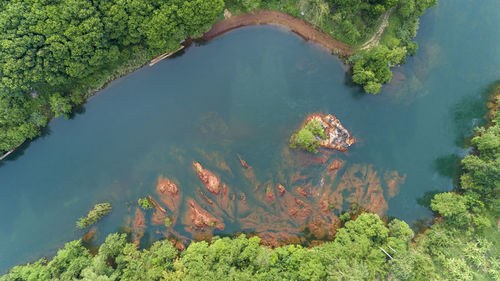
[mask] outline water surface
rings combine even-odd
[[[392,83],[377,96],[365,95],[358,88],[351,85],[341,62],[321,47],[305,42],[294,34],[272,26],[247,27],[236,30],[205,45],[191,47],[180,56],[163,61],[152,67],[146,67],[112,83],[86,103],[84,112],[69,120],[59,118],[51,122],[48,133],[0,164],[0,270],[52,254],[66,242],[80,237],[83,232],[75,229],[75,221],[97,202],[112,202],[113,213],[98,224],[98,236],[101,241],[109,233],[119,230],[133,211],[138,197],[153,194],[158,175],[175,179],[186,196],[194,197],[201,184],[191,166],[191,161],[198,161],[218,175],[236,191],[250,192],[253,188],[243,177],[236,154],[240,154],[252,166],[258,181],[274,180],[283,163],[288,139],[310,112],[334,113],[358,141],[346,154],[336,153],[332,156],[345,160],[347,168],[356,164],[371,166],[381,179],[386,172],[396,171],[407,178],[395,196],[389,200],[387,214],[409,221],[430,217],[431,213],[416,201],[428,191],[449,190],[453,187],[454,163],[467,152],[463,147],[463,140],[482,119],[484,111],[484,93],[490,85],[500,78],[500,43],[500,5],[494,0],[480,2],[443,0],[422,18],[417,40],[420,45],[419,53],[395,71]],[[210,159],[223,159],[232,171],[221,171]],[[310,170],[313,184],[319,184],[321,166]],[[240,230],[236,222],[227,224],[225,233]],[[161,237],[153,232],[148,235],[153,239]],[[177,231],[187,235],[180,224]]]

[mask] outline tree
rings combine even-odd
[[[435,195],[431,202],[431,209],[436,212],[443,216],[446,220],[458,226],[464,226],[470,222],[469,214],[468,213],[467,198],[452,192],[448,192],[446,193],[440,193]]]
[[[296,133],[291,136],[290,141],[290,148],[301,148],[313,153],[318,153],[317,149],[319,146],[319,140],[326,139],[323,128],[319,120],[313,120],[308,122],[305,126]]]
[[[55,117],[60,117],[58,116],[64,115],[66,116],[71,110],[71,105],[68,99],[67,99],[63,97],[58,93],[57,93],[50,96],[50,105],[51,109],[54,114]]]
[[[55,256],[53,260],[48,263],[47,266],[51,274],[51,279],[67,280],[71,280],[75,279],[79,277],[82,270],[91,264],[91,259],[92,257],[86,248],[82,247],[80,239],[76,241],[70,242],[65,245],[64,249],[58,251],[57,255]]]

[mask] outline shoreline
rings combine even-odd
[[[213,24],[210,30],[205,33],[201,37],[192,39],[186,38],[180,49],[168,54],[173,55],[185,47],[189,47],[191,41],[203,40],[208,42],[230,31],[240,27],[256,25],[271,24],[275,24],[286,27],[306,41],[315,43],[320,45],[332,52],[332,54],[340,57],[352,55],[355,51],[350,45],[339,41],[303,20],[282,12],[267,10],[260,10],[262,11],[251,12],[235,15]],[[108,76],[112,78],[103,82],[101,86],[88,89],[84,94],[85,100],[84,104],[99,91],[105,88],[108,84],[117,79],[127,75],[147,65],[151,66],[168,57],[168,55],[160,59],[159,58],[167,54],[163,53],[154,58],[146,60],[139,63],[131,63],[125,64],[123,68],[118,68]],[[31,141],[36,138],[30,140],[26,140],[18,146],[0,156],[0,162],[5,159],[18,148],[27,141]]]
[[[278,24],[286,27],[306,41],[308,41],[319,44],[331,51],[334,55],[345,56],[352,55],[355,51],[348,44],[338,41],[328,34],[321,31],[317,28],[303,20],[281,12],[269,10],[263,10],[255,12],[251,12],[232,16],[214,24],[210,30],[203,35],[200,39],[207,41],[210,41],[232,30],[240,27],[264,24]]]

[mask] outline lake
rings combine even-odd
[[[188,228],[185,216],[191,199],[204,208],[221,209],[219,198],[207,192],[193,168],[193,160],[200,163],[227,184],[236,214],[229,219],[227,210],[215,217],[224,221],[223,230],[215,230],[215,234],[229,234],[239,230],[277,233],[281,228],[300,233],[299,220],[276,225],[278,207],[266,201],[266,193],[280,182],[291,195],[300,186],[308,195],[303,199],[313,214],[318,210],[322,192],[336,194],[330,202],[333,217],[346,210],[351,202],[358,202],[377,212],[412,222],[432,216],[422,200],[426,192],[451,190],[457,174],[456,164],[468,151],[463,142],[474,126],[484,123],[485,97],[490,86],[500,79],[500,6],[497,1],[440,0],[439,5],[423,16],[416,40],[420,46],[417,55],[408,59],[405,65],[394,69],[393,81],[376,96],[363,94],[359,88],[352,85],[341,61],[319,46],[307,42],[283,28],[274,26],[257,26],[240,28],[201,46],[192,46],[175,57],[167,59],[151,67],[147,66],[113,82],[89,100],[82,110],[71,119],[58,118],[51,122],[46,133],[0,163],[0,268],[2,272],[13,265],[52,255],[68,241],[80,238],[84,231],[76,229],[75,222],[97,202],[111,202],[113,213],[97,224],[96,243],[102,242],[107,234],[132,227],[138,198],[151,195],[161,204],[156,188],[160,176],[174,180],[182,194],[176,215],[179,219],[170,231],[187,238],[197,237]],[[315,112],[332,113],[358,141],[345,153],[322,151],[316,156],[288,148],[288,139],[300,126],[307,115]],[[147,211],[145,235],[138,235],[146,244],[164,236],[165,225],[152,226],[152,211]],[[336,160],[343,164],[339,171],[328,171],[329,165]],[[247,170],[241,166],[238,155],[253,168]],[[242,211],[241,200],[245,199],[249,210]],[[213,203],[205,203],[200,189]]]

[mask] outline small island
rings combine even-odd
[[[307,150],[308,152],[317,153],[317,148],[321,147],[338,150],[343,152],[347,150],[351,145],[355,143],[355,138],[350,136],[349,131],[343,127],[339,120],[334,116],[330,114],[324,115],[320,113],[315,113],[309,115],[299,131],[292,135],[290,139],[290,148],[299,148]]]

